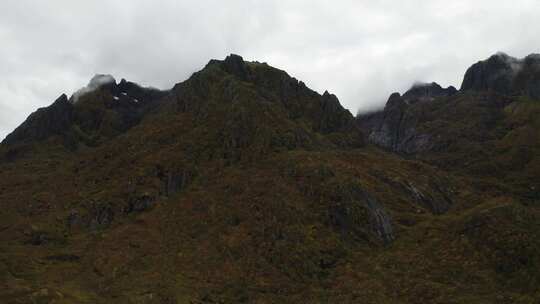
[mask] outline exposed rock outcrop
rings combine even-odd
[[[504,97],[525,96],[535,99],[540,98],[540,55],[533,54],[521,59],[516,59],[500,52],[486,60],[476,63],[467,70],[460,91],[451,86],[445,89],[436,83],[416,84],[404,94],[395,93],[390,96],[383,110],[373,113],[358,116],[357,120],[362,129],[367,134],[368,141],[391,151],[407,154],[414,154],[434,150],[442,149],[451,142],[455,142],[458,138],[445,138],[431,130],[442,122],[440,118],[435,116],[427,117],[425,113],[438,111],[431,103],[437,101],[444,103],[457,100],[467,94],[467,98],[477,98],[476,106],[498,108],[504,107],[509,101],[500,99]],[[481,128],[490,128],[490,122],[501,118],[496,114],[497,110],[490,110],[481,115],[486,119],[487,126],[482,124]],[[455,107],[449,107],[448,112],[438,114],[446,116],[458,115]],[[461,119],[459,116],[451,119]],[[485,129],[479,133],[486,133]],[[471,110],[475,107],[471,104]],[[429,121],[431,125],[425,125]],[[485,135],[480,137],[487,139]]]
[[[427,150],[431,148],[430,138],[429,134],[417,132],[417,125],[418,117],[411,114],[408,110],[411,105],[419,103],[433,102],[436,98],[453,96],[458,92],[452,85],[447,88],[443,88],[438,84],[433,82],[431,83],[419,83],[414,85],[406,92],[402,95],[395,93],[391,94],[385,106],[384,110],[366,115],[361,115],[357,117],[359,123],[363,130],[367,133],[368,141],[389,150],[409,154],[415,153]]]
[[[110,203],[92,202],[88,215],[87,222],[87,227],[92,230],[96,230],[106,228],[113,222],[115,214],[113,207]]]
[[[368,134],[368,140],[373,143],[384,148],[392,151],[410,154],[426,150],[430,148],[430,134],[418,133],[416,128],[418,118],[407,111],[410,105],[399,93],[394,93],[389,98],[383,111],[357,117],[358,121],[363,130]]]
[[[331,206],[330,215],[332,224],[344,234],[348,234],[357,237],[377,240],[385,244],[391,243],[395,238],[393,226],[389,215],[381,203],[379,203],[376,198],[355,184],[346,184],[337,186],[334,197],[335,204]]]
[[[419,189],[417,186],[410,182],[406,183],[405,188],[410,194],[418,204],[430,210],[434,214],[442,214],[449,210],[450,206],[452,205],[452,201],[447,192],[449,191],[443,191],[441,187],[433,180],[430,185],[431,193],[425,192]]]
[[[161,166],[157,166],[157,176],[160,180],[162,184],[162,188],[161,192],[164,196],[168,197],[180,192],[188,187],[196,176],[197,174],[196,169],[184,167],[179,169],[170,168],[166,169]]]
[[[158,105],[158,100],[165,96],[168,92],[150,88],[144,88],[134,83],[123,80],[118,85],[111,75],[95,75],[88,85],[74,93],[69,99],[64,93],[52,105],[40,109],[30,115],[27,120],[4,139],[3,144],[9,145],[17,143],[25,143],[44,140],[52,136],[58,136],[62,137],[64,144],[71,149],[75,149],[80,142],[90,145],[94,145],[98,142],[100,137],[110,138],[126,131],[140,122],[143,116]]]
[[[68,99],[66,95],[62,94],[53,104],[47,107],[38,109],[37,111],[33,113],[18,127],[3,140],[2,144],[10,145],[19,142],[37,141],[45,139],[53,135],[59,135],[66,134],[69,130],[74,120],[74,109],[72,104]]]
[[[412,86],[407,92],[403,94],[403,98],[405,102],[410,103],[421,101],[431,101],[438,97],[442,97],[451,96],[458,92],[455,87],[451,86],[445,89],[435,82],[430,83],[417,83]]]
[[[146,114],[151,111],[159,105],[159,100],[166,96],[168,92],[155,89],[142,87],[135,83],[127,81],[123,79],[118,84],[109,78],[102,76],[101,78],[109,79],[110,82],[100,81],[104,83],[99,86],[91,85],[94,81],[93,79],[86,88],[96,88],[89,91],[87,89],[82,93],[78,92],[70,99],[74,104],[75,126],[76,124],[78,132],[77,136],[83,141],[88,144],[94,144],[99,141],[101,137],[106,138],[111,138],[126,131],[139,123]]]
[[[136,196],[132,196],[128,201],[128,205],[125,211],[127,213],[134,213],[141,212],[149,210],[155,205],[156,201],[156,197],[153,196],[149,193],[143,193],[143,194]]]
[[[506,95],[525,95],[536,99],[540,98],[540,55],[536,54],[532,54],[522,59],[518,59],[507,55],[503,53],[498,53],[483,61],[480,61],[469,68],[465,74],[461,89],[463,91],[492,91]]]
[[[115,214],[114,208],[112,204],[98,201],[89,201],[82,206],[84,210],[74,209],[70,210],[65,219],[65,224],[68,229],[86,229],[90,231],[95,231],[107,228],[112,224]]]
[[[308,88],[305,84],[290,76],[286,72],[263,63],[253,62],[245,62],[241,56],[232,54],[224,60],[211,60],[202,71],[197,72],[187,81],[176,85],[172,90],[172,97],[176,102],[178,111],[192,114],[199,120],[209,119],[209,113],[219,108],[226,113],[227,123],[219,138],[228,149],[251,146],[255,141],[264,142],[277,148],[282,145],[289,147],[308,146],[313,143],[314,133],[326,135],[327,140],[344,147],[359,147],[364,145],[364,138],[351,113],[341,106],[336,96],[327,92],[322,95]],[[269,124],[276,124],[278,129],[289,129],[282,132],[267,129]],[[268,132],[271,138],[260,138]],[[248,116],[245,111],[256,111]],[[235,155],[234,151],[228,151],[227,154]],[[253,134],[257,129],[260,134]],[[213,86],[214,91],[208,89]]]

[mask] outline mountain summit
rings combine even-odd
[[[5,144],[46,139],[51,136],[61,136],[72,145],[83,144],[92,145],[120,134],[135,126],[149,113],[162,106],[168,109],[173,106],[175,111],[188,112],[199,118],[208,116],[221,115],[222,120],[231,119],[230,133],[239,122],[234,118],[253,106],[264,110],[257,121],[250,114],[242,118],[244,123],[254,126],[259,125],[261,129],[245,129],[246,134],[237,134],[233,136],[256,136],[248,133],[267,129],[272,125],[281,128],[293,128],[282,132],[292,132],[292,141],[320,141],[313,134],[319,133],[327,137],[328,141],[340,145],[362,146],[362,136],[351,114],[341,106],[336,96],[326,92],[320,95],[283,71],[258,63],[246,63],[239,55],[230,55],[223,61],[211,60],[204,69],[196,73],[188,80],[167,91],[144,88],[134,83],[123,80],[118,84],[111,75],[95,75],[87,86],[75,92],[68,102],[64,94],[51,106],[41,109],[34,113],[18,128],[4,140]],[[216,92],[208,90],[215,87]]]
[[[249,62],[234,54],[222,60],[212,60],[201,70],[169,90],[158,90],[100,74],[69,98],[64,93],[49,106],[35,111],[0,144],[0,303],[476,303],[534,303],[540,293],[540,125],[540,105],[536,93],[536,54],[519,61],[499,54],[470,67],[460,90],[435,83],[417,84],[403,94],[393,93],[382,111],[354,117],[331,92],[318,93],[284,71],[259,62]]]
[[[515,58],[503,53],[498,53],[483,61],[480,61],[469,68],[466,73],[461,88],[462,91],[474,90],[475,91],[484,91],[489,90],[503,94],[524,95],[540,100],[540,54],[531,54],[522,59]]]
[[[117,84],[115,79],[109,75],[96,75],[90,80],[89,84],[76,92],[69,98],[64,93],[50,106],[39,109],[3,140],[3,144],[11,145],[19,143],[28,143],[41,141],[56,136],[61,137],[65,144],[71,148],[76,148],[79,143],[84,143],[88,145],[94,145],[103,138],[115,136],[127,130],[137,124],[147,112],[157,106],[156,101],[166,95],[167,92],[142,87],[134,83],[123,80]]]

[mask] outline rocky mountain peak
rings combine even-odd
[[[224,67],[226,71],[230,73],[238,76],[243,79],[247,77],[248,70],[242,57],[238,55],[234,54],[230,54],[232,55],[227,56],[223,62]]]
[[[224,60],[220,60],[214,59],[210,60],[206,67],[216,65],[220,67],[225,71],[238,77],[244,80],[248,78],[249,70],[242,56],[235,54],[229,54]]]
[[[457,93],[457,89],[455,87],[451,86],[445,89],[435,82],[429,83],[416,83],[403,95],[403,99],[408,102],[423,101],[427,101],[432,100],[437,97],[449,96],[453,95]]]
[[[115,79],[112,75],[108,74],[95,74],[91,79],[88,85],[90,87],[97,87],[109,84],[116,84],[116,80]]]
[[[385,106],[385,109],[389,109],[400,105],[404,103],[403,99],[400,93],[398,92],[393,92],[389,97]]]
[[[72,97],[73,102],[78,102],[79,98],[86,94],[94,91],[102,87],[109,87],[111,88],[116,86],[116,82],[115,78],[111,75],[107,74],[97,74],[92,77],[88,84],[84,87],[75,92]]]
[[[503,53],[498,53],[485,60],[480,61],[473,65],[466,71],[461,88],[462,91],[491,91],[507,95],[524,95],[536,99],[540,98],[540,56],[537,54],[532,54],[522,59],[518,59]]]
[[[78,90],[68,99],[67,95],[63,94],[54,102],[50,106],[39,109],[28,117],[21,125],[5,138],[2,143],[6,144],[23,143],[44,140],[52,136],[61,136],[73,149],[80,140],[89,144],[101,136],[110,137],[125,131],[138,123],[144,115],[157,105],[156,101],[166,95],[169,91],[161,91],[156,89],[143,87],[135,83],[123,79],[118,84],[113,76],[105,74],[94,75],[86,86]]]
[[[2,142],[2,144],[11,144],[24,141],[42,140],[54,134],[62,134],[67,132],[73,120],[73,106],[65,94],[61,94],[50,106],[39,109],[30,115],[27,120],[6,137]]]
[[[251,115],[262,115],[257,122],[248,122],[252,124],[263,124],[263,120],[267,119],[269,123],[280,129],[286,126],[294,125],[296,129],[294,139],[271,139],[278,142],[304,142],[307,134],[313,132],[327,135],[333,133],[332,140],[343,145],[354,146],[362,145],[362,135],[360,131],[355,125],[354,118],[350,112],[342,107],[337,97],[326,91],[322,95],[310,89],[302,82],[291,76],[284,71],[264,63],[244,61],[240,55],[231,54],[223,60],[211,60],[204,69],[196,73],[186,81],[175,85],[172,91],[176,96],[177,108],[182,112],[188,112],[197,116],[206,118],[219,107],[225,112],[238,113],[249,111]],[[242,122],[235,119],[231,124],[236,129],[243,129]],[[270,117],[270,113],[278,114],[281,123],[277,124],[278,117]],[[237,137],[245,137],[247,134],[236,134]],[[309,130],[303,130],[306,125]]]
[[[308,88],[305,84],[290,76],[284,71],[259,62],[247,62],[239,55],[231,54],[223,60],[211,60],[203,70],[195,73],[187,80],[174,86],[173,90],[163,91],[144,87],[124,79],[117,83],[113,76],[104,74],[95,75],[86,86],[73,94],[69,101],[64,98],[71,107],[70,121],[65,123],[66,132],[59,132],[57,127],[48,128],[47,136],[30,137],[29,139],[43,139],[53,135],[70,136],[88,145],[97,145],[127,131],[141,121],[146,114],[154,110],[161,104],[168,104],[168,109],[175,108],[178,112],[192,115],[200,124],[205,125],[209,117],[213,117],[221,123],[228,123],[223,128],[223,132],[233,133],[233,146],[238,146],[239,141],[256,142],[255,137],[250,130],[255,124],[271,133],[280,130],[279,138],[268,138],[274,146],[294,146],[301,143],[319,145],[315,132],[328,136],[325,145],[331,142],[346,146],[362,146],[363,137],[351,113],[342,107],[337,97],[327,91],[322,95]],[[47,116],[55,108],[53,104],[43,115]],[[20,127],[33,128],[34,124],[25,123]],[[280,138],[290,136],[287,132],[294,132],[294,138]],[[258,120],[247,118],[259,115]],[[231,113],[230,117],[222,113]],[[239,114],[243,120],[238,119]]]

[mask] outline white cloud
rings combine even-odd
[[[49,104],[62,93],[70,94],[86,84],[93,75],[103,73],[164,89],[185,79],[212,58],[223,58],[230,53],[237,53],[250,60],[264,61],[285,70],[320,92],[326,89],[336,94],[351,112],[382,106],[390,92],[404,90],[416,81],[432,82],[459,87],[463,74],[469,65],[498,51],[519,57],[538,51],[537,39],[540,35],[540,2],[531,0],[499,1],[445,1],[441,0],[377,1],[272,0],[268,1],[244,0],[219,1],[215,0],[183,1],[106,0],[84,1],[53,0],[47,1],[19,0],[1,0],[0,6],[0,139],[12,130],[37,108]]]
[[[73,94],[73,98],[74,102],[77,102],[79,98],[86,94],[96,90],[103,86],[107,84],[113,83],[117,83],[115,79],[112,75],[96,74],[90,81],[86,86],[78,90]]]

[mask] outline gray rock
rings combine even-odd
[[[96,230],[103,229],[109,227],[112,222],[113,222],[115,213],[111,204],[108,203],[92,202],[89,212],[88,217],[88,222],[86,226],[91,230]]]
[[[74,209],[72,210],[71,210],[66,219],[66,226],[69,228],[73,228],[77,226],[82,224],[82,219],[80,214],[78,210]]]
[[[386,244],[391,243],[395,238],[391,218],[383,206],[376,198],[365,191],[359,185],[353,184],[339,185],[336,190],[335,203],[330,209],[330,215],[331,223],[345,235],[352,235],[366,239],[374,239]]]
[[[1,143],[9,145],[14,143],[45,139],[53,135],[61,135],[67,133],[74,119],[73,112],[73,106],[68,100],[67,95],[63,94],[51,105],[40,109],[33,113],[18,127],[3,140]]]
[[[196,175],[196,171],[193,169],[184,168],[182,169],[167,169],[167,170],[160,166],[156,168],[157,170],[157,176],[161,181],[163,185],[163,189],[162,194],[166,196],[170,196],[182,191],[192,182]]]
[[[407,112],[409,105],[399,93],[393,93],[390,97],[384,109],[381,113],[377,113],[367,117],[359,117],[359,123],[363,128],[368,130],[368,140],[373,143],[386,149],[397,152],[410,153],[415,153],[423,150],[429,148],[429,136],[425,134],[419,134],[416,130],[417,118]]]
[[[439,186],[435,184],[431,185],[436,189],[432,189],[433,194],[430,194],[421,190],[412,183],[408,182],[405,187],[418,204],[430,210],[434,214],[442,214],[448,211],[452,203],[449,197],[446,193],[442,192]]]
[[[503,53],[499,53],[483,61],[480,61],[469,68],[465,74],[461,89],[463,91],[492,91],[506,95],[523,95],[540,100],[540,55],[536,54],[532,54],[522,59],[518,59],[507,55]]]
[[[225,60],[223,62],[224,69],[228,72],[244,80],[248,78],[249,71],[244,62],[243,58],[241,56],[234,54],[230,54],[232,55],[227,56]]]
[[[28,237],[25,243],[37,246],[45,245],[46,244],[52,240],[51,236],[46,232],[42,231],[32,230],[29,234],[28,232]]]
[[[458,92],[455,87],[451,86],[445,89],[435,82],[430,83],[418,83],[414,85],[402,96],[406,103],[412,103],[420,101],[430,101],[437,97],[441,97],[452,96]]]
[[[156,199],[156,198],[148,193],[144,193],[143,195],[131,197],[128,202],[128,207],[127,205],[126,213],[141,212],[146,211],[150,209],[155,205]]]
[[[64,93],[49,106],[39,109],[28,117],[25,121],[3,140],[2,144],[11,145],[17,143],[24,143],[44,140],[52,136],[61,136],[66,147],[71,150],[76,150],[80,141],[90,146],[94,144],[95,139],[101,136],[108,137],[114,136],[126,131],[139,123],[144,115],[153,110],[159,105],[161,99],[169,92],[150,88],[144,88],[134,83],[123,80],[117,85],[111,75],[97,75],[90,81],[90,85],[78,91],[69,99]],[[107,99],[106,96],[115,96]],[[108,130],[105,135],[103,130]]]
[[[390,216],[388,214],[381,204],[373,197],[367,193],[364,193],[364,198],[365,206],[368,211],[369,216],[369,220],[371,227],[372,231],[376,234],[377,237],[387,244],[393,241],[395,237],[394,234]]]
[[[411,154],[426,151],[432,148],[431,135],[418,132],[417,129],[418,117],[410,113],[409,108],[412,104],[398,93],[393,93],[389,98],[383,111],[378,112],[358,117],[357,120],[362,130],[368,134],[368,141],[374,144],[391,151],[407,154]],[[412,98],[411,93],[408,98]]]
[[[373,113],[357,116],[357,123],[367,135],[368,141],[391,151],[406,154],[411,154],[444,148],[444,144],[436,143],[432,138],[437,134],[427,134],[418,131],[418,121],[422,119],[424,102],[432,101],[437,98],[452,96],[459,92],[453,87],[444,88],[434,82],[423,84],[416,84],[402,96],[398,93],[391,94],[383,110]],[[460,91],[494,92],[505,95],[523,95],[531,98],[540,99],[540,55],[533,54],[521,59],[517,59],[501,53],[492,56],[487,60],[476,63],[467,70]],[[500,103],[497,98],[491,98],[487,101],[490,107],[500,107],[505,105]]]
[[[512,80],[518,70],[521,69],[520,63],[517,59],[501,53],[489,57],[488,60],[480,61],[472,66],[466,71],[461,88],[462,91],[472,90],[481,91],[493,90],[504,94],[508,94],[511,92]]]

